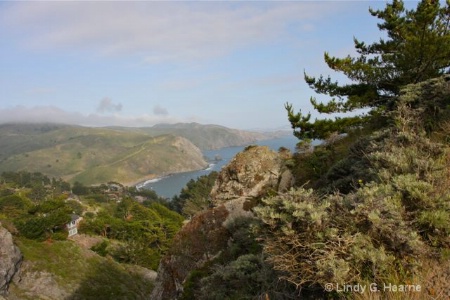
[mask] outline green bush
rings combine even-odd
[[[392,114],[393,126],[371,134],[355,144],[344,158],[328,170],[327,179],[322,181],[318,189],[301,188],[263,199],[262,205],[254,209],[264,224],[261,234],[265,252],[276,270],[286,272],[284,278],[300,287],[311,286],[323,286],[327,283],[355,283],[370,282],[381,283],[394,278],[400,282],[407,282],[421,272],[421,258],[438,253],[445,253],[450,245],[449,235],[450,231],[450,148],[439,140],[434,139],[429,129],[440,126],[425,126],[422,121],[429,118],[432,111],[426,109],[427,99],[417,100],[418,96],[438,94],[430,103],[440,103],[441,90],[426,92],[415,92],[412,86],[399,99],[397,108]],[[365,162],[357,165],[360,169],[355,172],[352,189],[346,191],[341,188],[342,179],[348,174],[348,166],[357,152],[363,158],[355,161]],[[317,160],[308,164],[319,163],[325,148],[320,148],[316,156]],[[429,85],[422,84],[414,88],[419,89]],[[439,116],[446,115],[444,111],[439,111]],[[345,176],[338,176],[341,171]]]
[[[95,252],[101,256],[105,257],[108,253],[108,251],[107,249],[109,245],[108,241],[104,240],[103,241],[91,247],[90,250],[94,251]]]

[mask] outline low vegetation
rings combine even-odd
[[[62,241],[44,242],[18,237],[16,242],[23,254],[27,266],[22,276],[26,276],[25,272],[33,274],[45,273],[50,275],[63,290],[68,294],[67,299],[108,299],[115,298],[138,299],[145,299],[153,289],[152,281],[147,279],[132,266],[117,263],[109,259],[91,254],[71,241]],[[43,295],[37,295],[21,289],[21,284],[13,284],[10,288],[11,293],[24,300],[39,299],[48,299]],[[42,288],[51,289],[55,286],[47,286]]]
[[[186,217],[191,217],[197,213],[201,211],[206,209],[211,206],[209,195],[217,177],[218,173],[214,171],[209,174],[201,176],[195,180],[191,179],[181,191],[179,195],[174,196],[171,202],[170,201],[170,206],[176,211],[182,214]]]
[[[355,46],[359,56],[340,59],[325,54],[325,59],[331,69],[341,71],[351,79],[351,84],[340,85],[322,77],[316,78],[305,75],[305,79],[316,92],[329,95],[332,99],[327,105],[311,99],[315,107],[321,113],[346,112],[368,107],[369,114],[355,117],[312,122],[308,114],[294,113],[292,105],[287,104],[288,116],[296,135],[304,140],[298,144],[297,152],[286,164],[295,176],[295,187],[286,193],[269,192],[263,197],[255,200],[254,217],[241,218],[221,233],[228,241],[218,256],[191,273],[185,283],[182,299],[439,299],[446,299],[450,294],[448,287],[450,242],[450,146],[448,136],[450,128],[450,102],[448,2],[442,6],[438,1],[420,1],[416,10],[405,10],[402,0],[388,3],[385,10],[371,11],[372,15],[380,19],[379,29],[387,31],[387,39],[367,45],[355,38]],[[366,291],[359,293],[341,288],[345,286],[366,286]],[[310,144],[310,138],[323,138],[324,144],[314,147]],[[198,222],[200,217],[208,218],[209,210],[192,219]],[[185,243],[195,243],[195,238],[185,237]],[[407,290],[383,289],[385,285]],[[371,286],[380,288],[375,292],[367,287]]]
[[[292,105],[287,104],[288,116],[297,137],[306,138],[300,145],[293,166],[297,187],[287,193],[266,197],[255,211],[262,222],[261,237],[268,260],[284,279],[303,291],[307,290],[316,297],[355,298],[355,293],[337,288],[344,285],[382,286],[388,283],[392,285],[420,285],[420,289],[400,296],[417,299],[446,297],[449,287],[440,280],[429,280],[428,275],[433,272],[435,278],[448,278],[448,255],[450,247],[450,145],[447,139],[450,119],[450,100],[448,3],[441,8],[439,1],[421,1],[415,10],[405,10],[402,1],[393,1],[383,10],[369,12],[383,21],[377,26],[388,33],[388,38],[369,45],[355,39],[355,47],[359,56],[340,59],[325,54],[325,59],[330,68],[341,72],[353,81],[349,84],[341,85],[328,79],[305,76],[305,80],[315,91],[332,97],[331,101],[325,104],[311,100],[315,108],[322,113],[346,112],[361,108],[369,108],[368,115],[310,122],[310,116],[300,113],[294,114]],[[376,294],[369,290],[360,298],[367,299],[379,298],[396,299],[395,291],[383,290]],[[314,148],[308,142],[308,138],[325,138],[325,144]]]
[[[146,299],[152,288],[152,282],[139,271],[139,267],[156,270],[162,255],[167,251],[175,234],[181,227],[184,217],[168,208],[168,203],[150,190],[139,190],[134,187],[129,188],[115,182],[89,187],[77,182],[71,185],[61,180],[50,179],[41,173],[15,172],[5,172],[0,177],[0,223],[14,234],[15,240],[23,254],[27,266],[26,272],[43,272],[56,279],[61,288],[71,293],[71,299],[87,299],[96,295],[102,299],[109,299],[113,296]],[[78,230],[79,234],[84,233],[98,241],[90,247],[97,255],[74,242],[67,240],[68,234],[66,225],[74,214],[82,217]],[[28,296],[18,285],[12,287],[13,292],[25,299],[33,299],[36,295]]]

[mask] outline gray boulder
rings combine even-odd
[[[7,293],[9,285],[13,277],[19,269],[23,258],[22,254],[17,246],[13,242],[12,236],[10,232],[3,227],[2,227],[0,222],[0,295],[4,295]]]

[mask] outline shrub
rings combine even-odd
[[[436,112],[427,107],[443,101],[435,98],[429,103],[424,99],[419,101],[417,97],[433,95],[438,98],[442,96],[442,91],[414,92],[414,87],[409,87],[399,99],[397,108],[390,117],[393,121],[392,127],[373,133],[354,145],[365,161],[358,173],[371,175],[356,183],[353,189],[344,193],[340,188],[331,193],[339,177],[333,178],[342,168],[346,168],[345,160],[351,161],[352,151],[328,172],[328,181],[323,181],[317,190],[301,188],[263,199],[262,205],[254,209],[264,224],[261,234],[265,252],[276,270],[286,272],[284,278],[300,287],[311,286],[323,286],[330,282],[340,283],[385,282],[393,277],[400,282],[407,282],[420,273],[422,258],[434,254],[445,253],[450,245],[450,148],[440,141],[432,138],[431,129],[440,127],[436,123],[424,126],[423,119],[429,120],[434,112],[441,119],[445,114],[440,103]],[[429,86],[422,83],[417,89]],[[317,157],[324,153],[321,147]],[[449,91],[447,82],[447,99]]]

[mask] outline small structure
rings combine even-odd
[[[71,220],[66,226],[68,230],[68,237],[70,237],[76,235],[78,232],[78,225],[79,223],[82,219],[83,218],[76,214],[72,214],[71,216]]]

